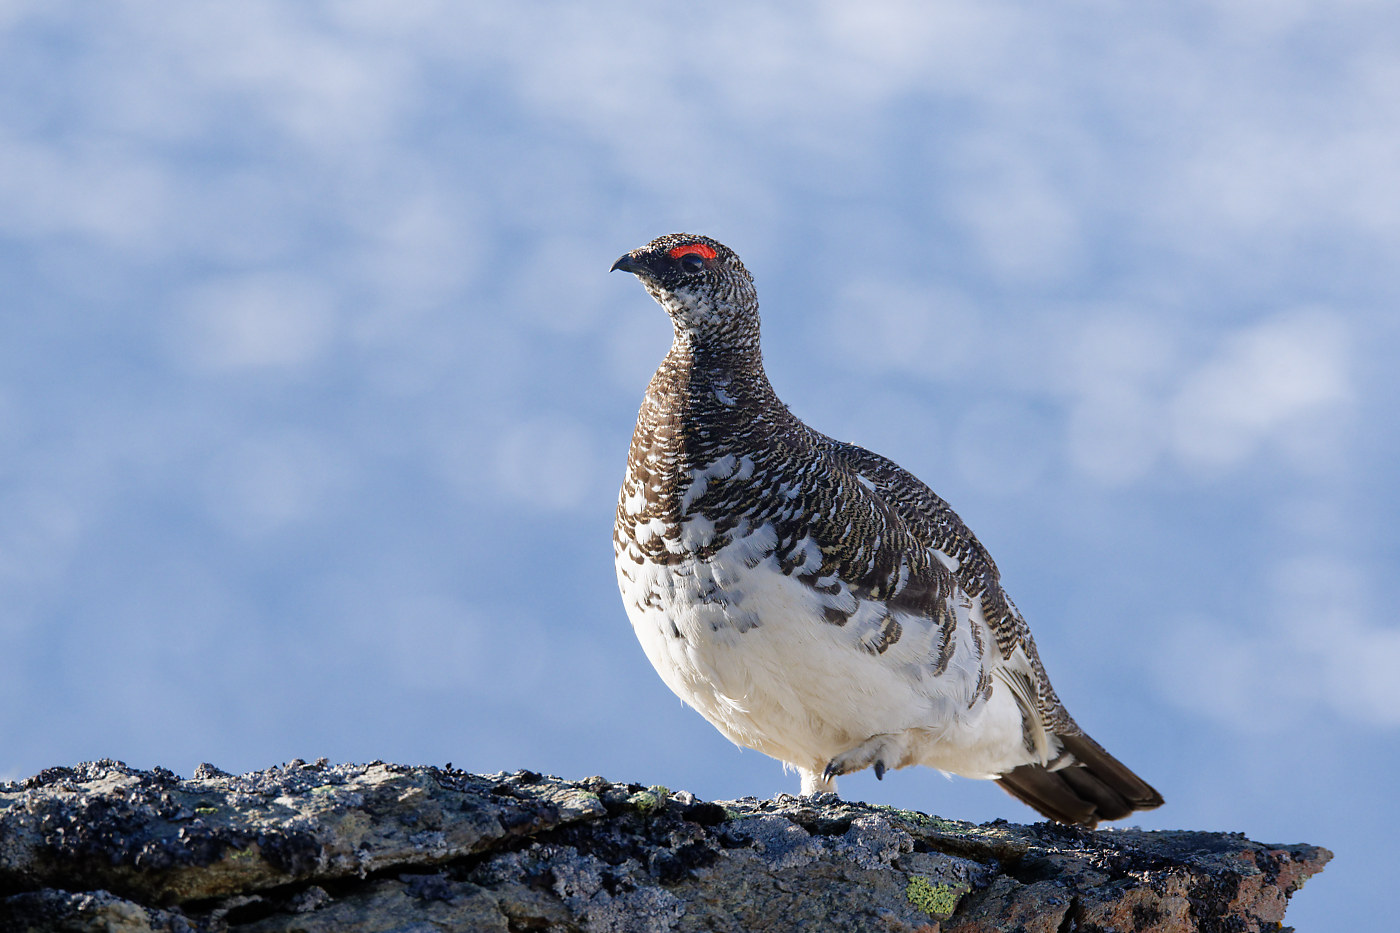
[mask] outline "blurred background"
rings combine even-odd
[[[981,0],[712,4],[393,1],[106,3],[4,0],[0,19],[0,778],[106,756],[188,774],[203,760],[235,772],[318,755],[659,783],[712,799],[797,790],[797,776],[728,742],[666,690],[635,643],[616,592],[609,535],[630,432],[646,381],[669,344],[669,323],[631,276],[606,273],[615,257],[663,232],[707,232],[735,248],[758,279],[769,376],[791,409],[819,430],[891,455],[951,501],[994,554],[1066,704],[1092,734],[1161,789],[1169,805],[1134,820],[1144,827],[1242,831],[1264,841],[1326,844],[1338,857],[1289,909],[1300,930],[1387,927],[1400,747],[1400,645],[1396,466],[1400,267],[1400,10],[1380,0],[1025,4]],[[912,770],[843,779],[845,795],[973,820],[1035,818],[994,786]]]

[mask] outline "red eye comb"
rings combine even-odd
[[[717,252],[711,247],[707,245],[699,243],[694,243],[676,247],[670,250],[668,254],[671,258],[676,259],[688,254],[696,254],[705,259],[713,259],[717,256]]]

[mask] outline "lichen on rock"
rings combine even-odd
[[[381,763],[332,765],[322,759],[235,776],[204,764],[187,780],[162,769],[140,771],[111,760],[48,770],[22,783],[0,784],[0,929],[196,933],[368,933],[385,930],[675,931],[828,929],[960,933],[997,930],[1115,929],[1120,931],[1277,930],[1289,897],[1331,854],[1309,845],[1269,846],[1232,834],[1119,830],[1095,833],[1051,824],[978,826],[907,811],[843,801],[832,795],[705,803],[687,792],[589,778],[575,783],[529,771],[492,775]]]

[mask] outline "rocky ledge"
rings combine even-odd
[[[907,811],[820,797],[703,802],[686,793],[592,778],[574,783],[528,771],[482,777],[447,768],[332,764],[322,760],[234,776],[204,764],[187,780],[165,770],[141,771],[111,760],[48,770],[24,782],[0,784],[0,931],[306,931],[716,931],[809,930],[896,931],[1278,931],[1288,899],[1332,854],[1316,846],[1260,844],[1236,834],[1118,830],[1092,832],[1050,824],[969,824]]]

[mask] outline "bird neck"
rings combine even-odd
[[[724,411],[731,414],[760,411],[779,403],[766,375],[757,341],[737,343],[696,343],[678,334],[657,372],[651,389],[665,398],[671,408],[697,412]]]

